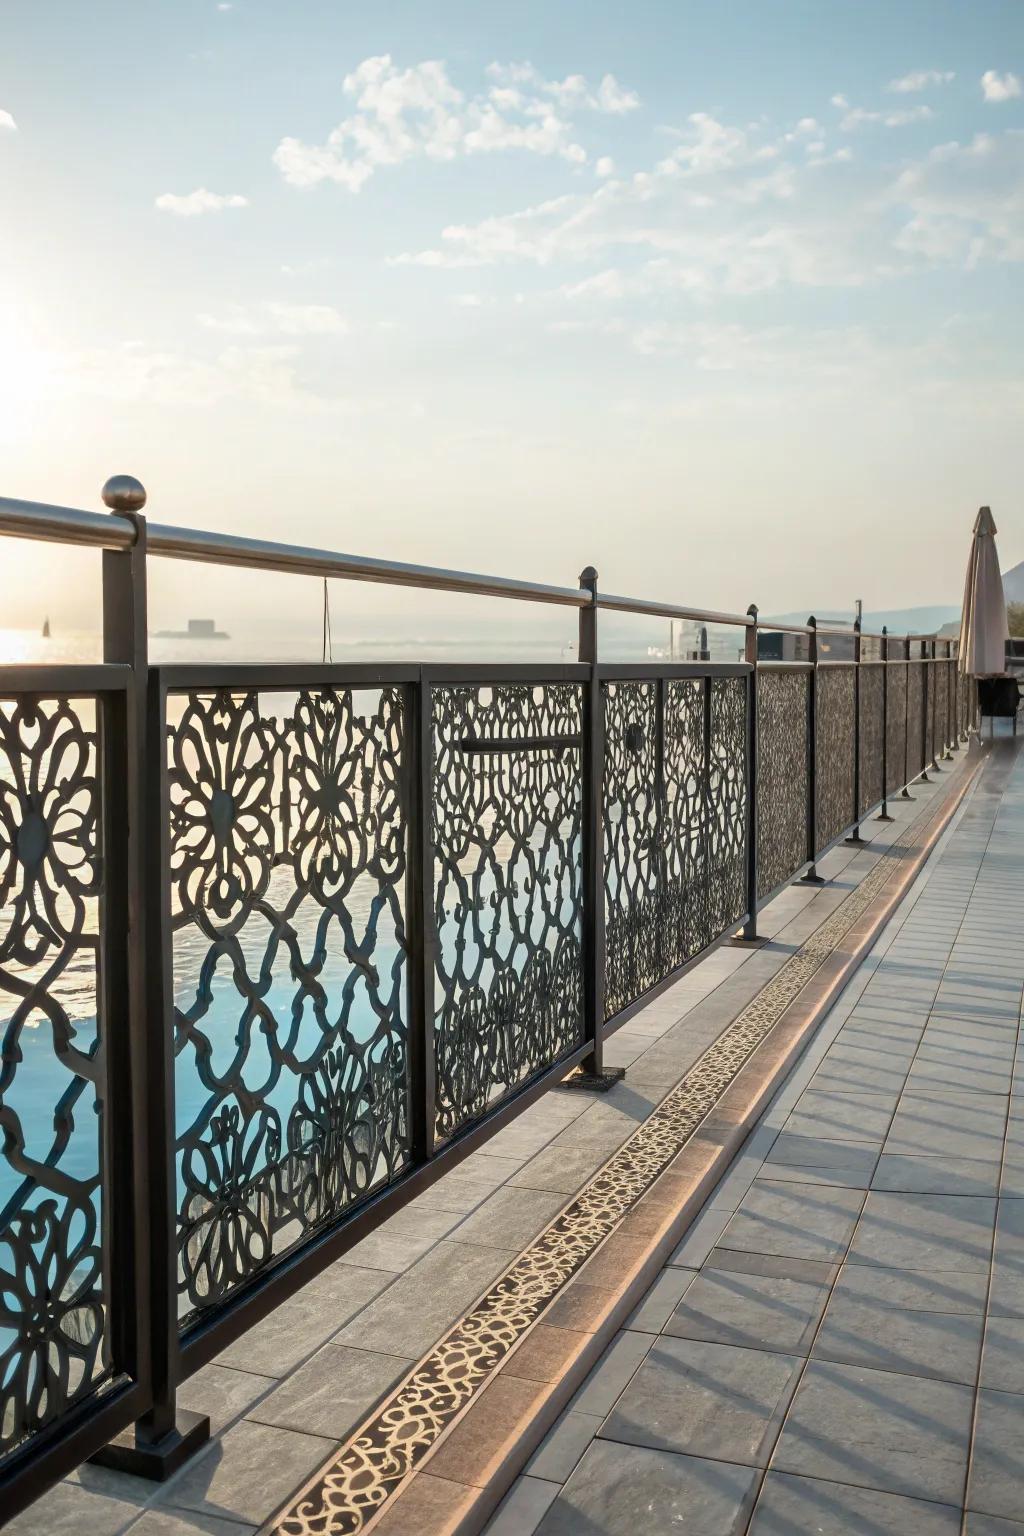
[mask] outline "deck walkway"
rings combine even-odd
[[[1024,983],[1024,757],[998,742],[986,768],[910,892],[639,1308],[616,1338],[487,1527],[494,1536],[635,1536],[679,1530],[689,1536],[890,1536],[1024,1536],[1024,1045],[1018,1044]]]

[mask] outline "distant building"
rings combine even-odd
[[[157,638],[170,639],[218,640],[230,638],[226,632],[218,630],[213,619],[202,619],[190,618],[187,622],[187,629],[183,631],[157,631]]]

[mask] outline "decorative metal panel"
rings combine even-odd
[[[807,860],[809,672],[776,671],[762,666],[758,674],[758,895],[763,895],[785,882]]]
[[[883,668],[881,664],[861,665],[859,683],[860,737],[859,746],[860,792],[858,814],[863,816],[883,799],[883,746],[885,725]]]
[[[707,840],[708,925],[706,943],[710,943],[740,920],[746,910],[746,829],[747,807],[746,740],[747,679],[714,679],[710,686],[710,719]]]
[[[105,1085],[104,1040],[99,1014],[99,937],[103,863],[96,702],[26,696],[0,702],[0,999],[4,1040],[0,1060],[0,1119],[4,1142],[0,1166],[0,1450],[7,1451],[57,1419],[69,1406],[95,1388],[108,1371],[101,1132]]]
[[[922,772],[924,765],[923,753],[925,662],[913,661],[908,664],[907,729],[907,782],[913,780]]]
[[[582,691],[578,684],[554,683],[541,685],[435,686],[432,691],[434,842],[437,942],[435,1019],[436,1131],[443,1138],[487,1112],[503,1097],[582,1041],[582,800],[581,767]]]
[[[835,839],[852,823],[854,816],[855,673],[854,666],[822,665],[817,670],[816,740],[816,851],[820,851]]]
[[[612,1017],[714,941],[743,916],[745,908],[746,788],[746,681],[741,678],[692,678],[608,683],[604,688],[605,777],[604,782],[606,1017]]]
[[[603,816],[604,840],[605,955],[605,1016],[610,1018],[660,980],[660,917],[664,874],[661,833],[662,757],[662,700],[659,680],[609,682],[602,687],[604,735]],[[696,752],[681,720],[676,726],[674,751],[678,788],[674,814],[685,826],[688,797],[690,815],[702,772],[703,716],[702,707]],[[691,857],[689,839],[674,859],[677,877],[683,862]],[[686,773],[687,760],[693,772]]]
[[[906,739],[907,721],[906,716],[907,668],[905,664],[890,662],[888,666],[887,679],[888,695],[887,766],[886,794],[892,795],[902,788],[906,779]]]
[[[404,721],[400,691],[327,688],[261,696],[257,691],[195,691],[182,698],[169,730],[170,873],[172,897],[180,1310],[185,1314],[214,1305],[298,1242],[400,1172],[409,1158],[409,1103],[404,892],[407,838],[402,788]]]

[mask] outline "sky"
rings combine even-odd
[[[608,590],[727,609],[884,608],[958,601],[975,510],[993,505],[1004,568],[1024,557],[1024,0],[526,0],[502,8],[469,0],[131,0],[4,0],[0,68],[0,494],[94,508],[107,475],[130,471],[146,483],[152,519],[569,584],[591,563]],[[207,608],[228,624],[308,625],[318,608],[311,584],[166,564],[153,583],[154,622],[174,625]],[[95,562],[11,542],[0,548],[6,623],[87,622],[95,613]],[[478,623],[474,607],[345,583],[332,600],[336,628],[373,637],[374,624]],[[531,609],[513,616],[521,627],[549,621]]]

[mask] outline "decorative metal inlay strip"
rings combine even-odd
[[[421,1361],[280,1514],[262,1529],[283,1536],[350,1536],[363,1531],[428,1454],[444,1432],[558,1294],[676,1156],[783,1014],[879,895],[899,867],[923,845],[943,806],[929,807],[884,855],[859,885],[784,964],[612,1157]]]

